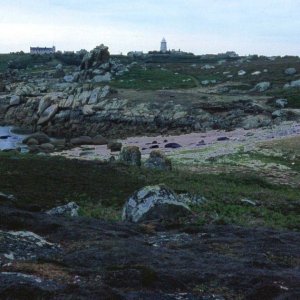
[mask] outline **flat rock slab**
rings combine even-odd
[[[26,257],[22,260],[17,259],[1,268],[5,274],[0,276],[0,298],[4,300],[8,290],[13,296],[14,279],[9,285],[7,277],[16,278],[17,275],[6,275],[18,273],[34,276],[18,289],[19,293],[27,293],[29,289],[33,289],[36,295],[41,297],[45,291],[43,287],[37,285],[36,278],[40,279],[42,283],[51,283],[53,288],[46,292],[54,299],[78,298],[87,299],[277,299],[298,299],[300,295],[299,283],[300,279],[299,263],[300,233],[259,228],[245,228],[234,226],[208,226],[190,225],[180,226],[176,229],[169,229],[161,225],[141,225],[122,223],[112,223],[94,219],[80,218],[73,219],[62,217],[49,216],[42,213],[32,213],[5,207],[0,208],[0,229],[5,232],[10,231],[17,226],[19,231],[33,231],[48,242],[61,245],[61,254],[57,256],[40,257],[38,261],[33,261]],[[10,246],[6,243],[0,246],[5,253],[14,252],[18,245]]]

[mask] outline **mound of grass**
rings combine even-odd
[[[157,68],[144,68],[140,66],[136,66],[131,68],[129,72],[111,82],[111,85],[116,88],[132,89],[149,90],[167,89],[186,88],[191,88],[196,86],[194,79],[190,76],[184,75],[177,73],[177,74],[169,70]]]

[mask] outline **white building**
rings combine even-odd
[[[44,47],[30,47],[30,54],[52,54],[56,52],[56,50],[55,46],[54,46],[50,48]]]
[[[163,38],[161,42],[160,50],[162,53],[166,53],[167,51],[167,43],[165,38]]]

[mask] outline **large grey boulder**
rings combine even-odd
[[[288,83],[284,85],[284,89],[295,88],[300,88],[300,80],[295,80],[297,81],[293,81],[290,83]]]
[[[80,207],[74,202],[69,202],[68,204],[61,206],[56,207],[47,211],[46,210],[46,214],[54,216],[65,216],[76,217],[78,216],[78,212]]]
[[[299,88],[300,86],[300,80],[295,80],[297,81],[292,81],[290,84],[291,87],[294,88]]]
[[[107,97],[111,92],[111,90],[109,86],[107,85],[103,87],[101,91],[100,98],[102,99]]]
[[[293,75],[297,73],[297,70],[294,68],[287,68],[284,73],[287,75]]]
[[[41,115],[52,103],[52,102],[51,98],[47,95],[48,96],[45,96],[40,100],[37,113],[39,114],[37,115]]]
[[[65,75],[67,76],[63,76],[65,77],[63,78],[65,82],[66,82],[70,83],[74,81],[74,76],[72,75]]]
[[[275,118],[279,118],[283,116],[284,114],[283,110],[277,110],[273,112],[272,113],[272,117]]]
[[[250,116],[245,116],[242,121],[240,126],[246,130],[256,128],[267,126],[269,126],[272,122],[270,118],[270,117],[263,115],[248,115]]]
[[[111,150],[111,152],[114,152],[121,151],[122,145],[122,143],[121,142],[113,141],[109,141],[107,145],[107,149]]]
[[[101,44],[102,45],[96,47],[91,51],[88,54],[87,52],[83,58],[80,68],[82,70],[86,70],[92,67],[93,66],[99,66],[103,64],[108,62],[110,57],[110,54],[108,50],[108,47]]]
[[[45,133],[41,132],[37,132],[30,135],[23,140],[22,143],[27,144],[32,140],[36,140],[38,144],[41,144],[50,143],[51,140],[50,139]]]
[[[275,103],[276,107],[280,108],[284,108],[288,103],[288,100],[286,99],[278,99],[274,101],[276,102]]]
[[[167,170],[171,170],[172,168],[171,160],[167,158],[163,152],[159,150],[153,150],[150,154],[149,158],[145,161],[144,166],[145,167],[150,169]]]
[[[37,124],[40,125],[45,123],[52,119],[52,118],[56,113],[58,110],[58,106],[57,104],[53,104],[46,109],[45,110],[41,115],[41,117],[39,119]]]
[[[12,95],[10,99],[9,105],[10,104],[11,106],[15,106],[20,104],[21,103],[21,99],[20,96],[16,95]]]
[[[269,82],[262,82],[258,83],[254,88],[253,91],[263,92],[267,90],[271,87],[271,83]]]
[[[76,145],[89,145],[93,144],[93,141],[91,137],[87,136],[79,136],[81,137],[72,138],[70,141],[71,144]]]
[[[181,202],[179,197],[169,188],[163,185],[157,185],[153,186],[147,186],[142,188],[134,193],[127,201],[124,206],[123,210],[122,219],[126,221],[137,223],[138,222],[156,220],[165,220],[170,221],[178,219],[178,218],[188,216],[191,212],[188,206],[182,202]]]
[[[27,85],[21,84],[23,85],[20,85],[16,88],[15,93],[17,95],[21,97],[23,97],[34,96],[35,94],[35,86],[31,84],[25,84]]]
[[[101,135],[96,135],[96,136],[92,138],[92,141],[94,145],[107,145],[108,141],[106,138]]]
[[[141,166],[141,153],[138,146],[127,146],[123,148],[122,149],[120,153],[119,158],[120,161],[130,165],[139,166]]]
[[[108,82],[112,80],[112,78],[111,73],[107,72],[103,75],[98,75],[93,78],[93,80],[95,83]]]
[[[96,104],[98,101],[99,95],[101,90],[98,86],[98,88],[94,89],[91,93],[88,103],[88,104],[92,105],[90,104]]]

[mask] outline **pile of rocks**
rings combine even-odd
[[[113,76],[119,76],[123,74],[129,70],[122,64],[118,61],[110,58],[110,54],[107,46],[102,44],[84,55],[80,67],[80,72],[73,73],[73,79],[70,77],[65,77],[65,81],[80,81],[90,80],[96,83],[107,82],[111,81]]]

